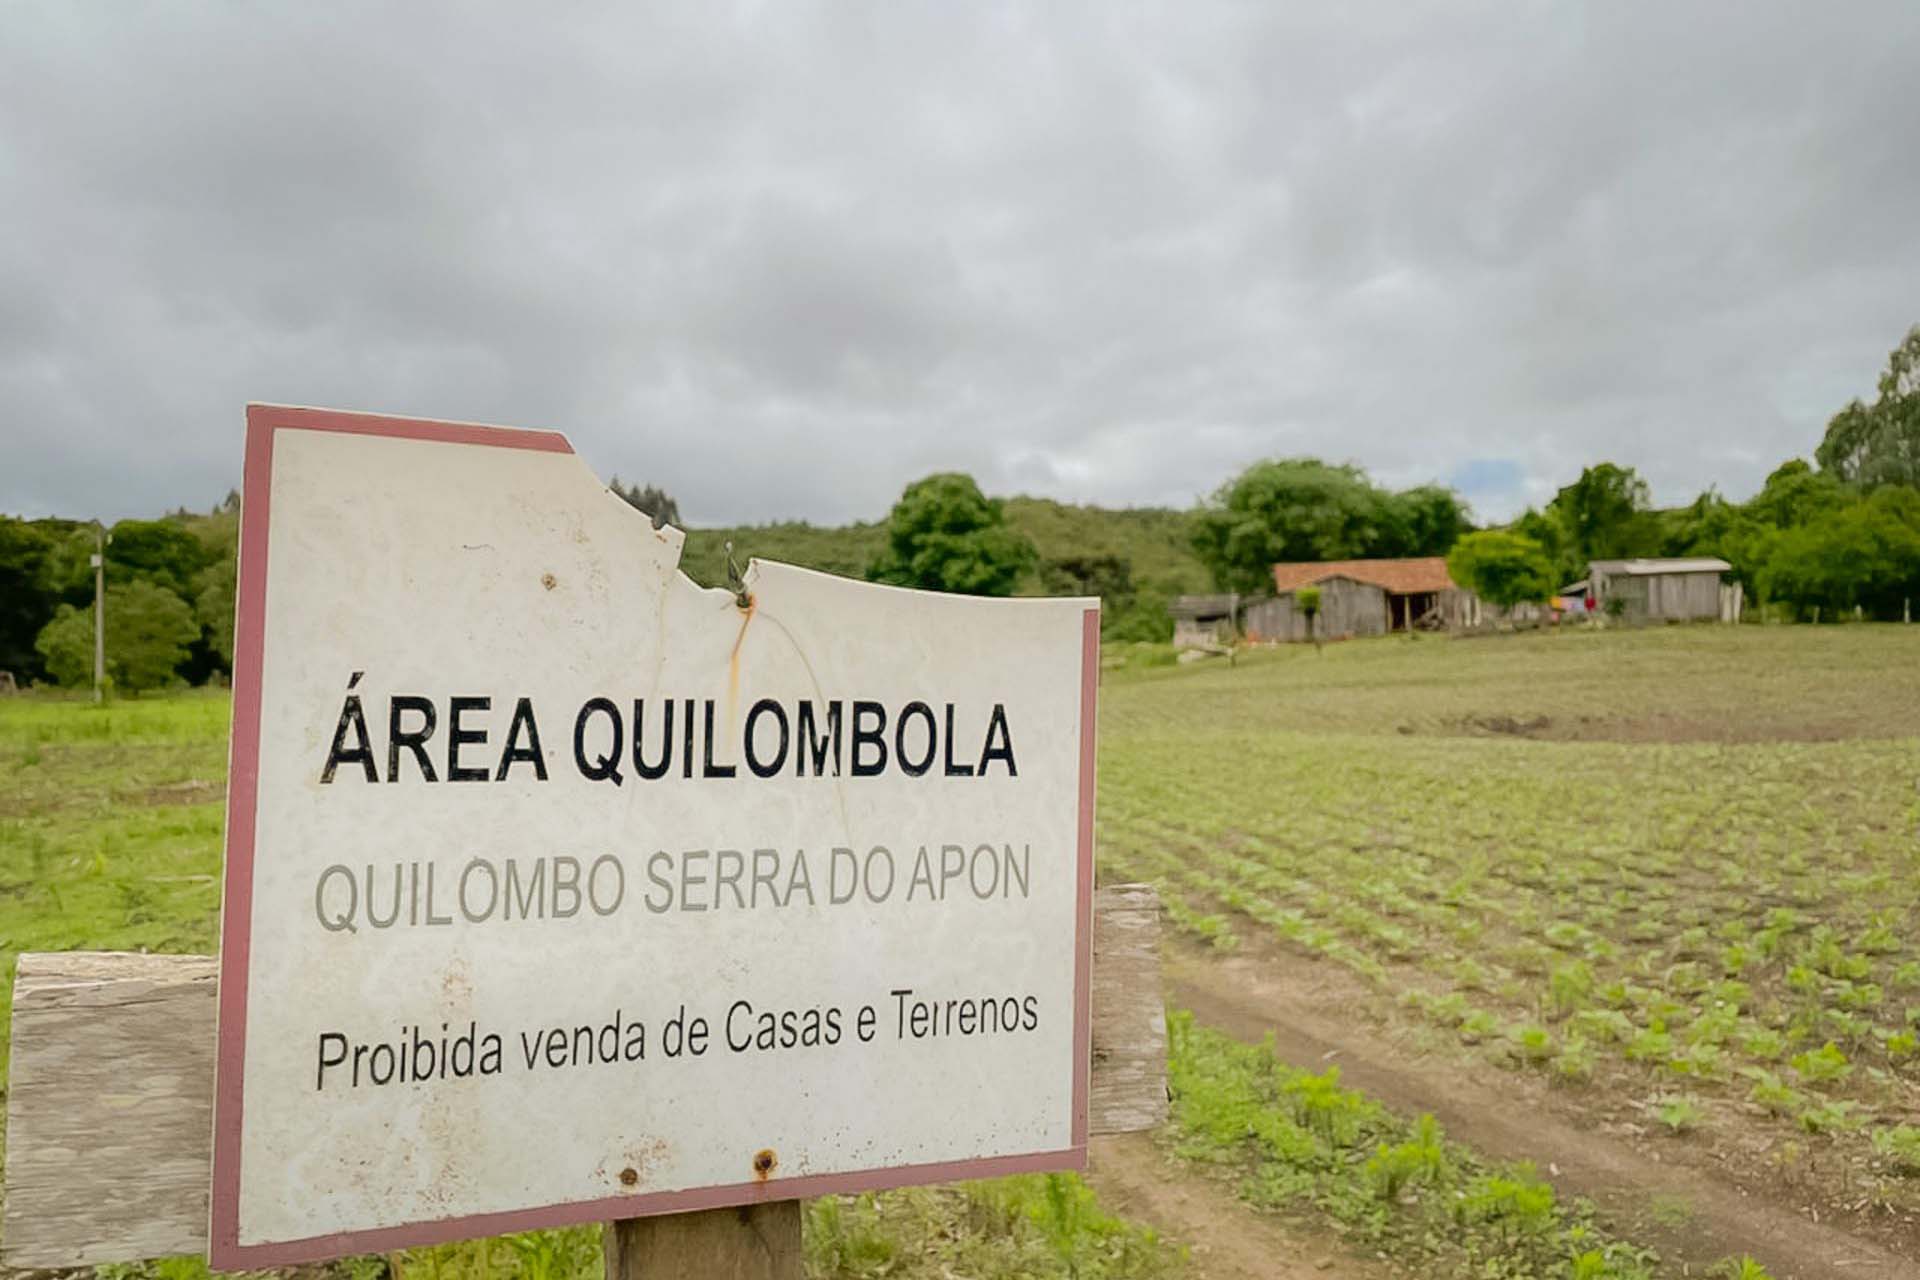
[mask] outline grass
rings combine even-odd
[[[1235,668],[1109,671],[1102,709],[1100,846],[1104,878],[1158,880],[1175,923],[1217,949],[1265,940],[1347,969],[1388,1022],[1451,1040],[1498,1069],[1544,1074],[1603,1115],[1662,1099],[1654,1124],[1689,1143],[1734,1153],[1749,1137],[1765,1147],[1811,1146],[1809,1177],[1907,1214],[1920,1207],[1915,1183],[1872,1147],[1872,1133],[1907,1119],[1920,1073],[1920,796],[1913,774],[1920,701],[1920,628],[1860,625],[1849,628],[1713,627],[1370,642],[1244,655]]]

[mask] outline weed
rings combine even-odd
[[[1388,1201],[1398,1200],[1404,1189],[1413,1184],[1441,1186],[1447,1172],[1447,1159],[1440,1127],[1430,1114],[1424,1114],[1416,1121],[1414,1133],[1408,1140],[1391,1146],[1381,1142],[1362,1170],[1379,1198]]]
[[[1656,1101],[1655,1115],[1669,1132],[1677,1135],[1689,1133],[1698,1128],[1705,1114],[1699,1100],[1689,1095],[1680,1095]]]
[[[1566,1040],[1553,1064],[1555,1076],[1566,1083],[1583,1083],[1591,1079],[1595,1071],[1597,1056],[1590,1042],[1582,1036],[1574,1035]]]
[[[1846,1131],[1858,1127],[1859,1121],[1852,1115],[1858,1104],[1850,1100],[1830,1100],[1810,1101],[1803,1105],[1796,1118],[1802,1130],[1810,1134],[1829,1134]]]
[[[1784,1053],[1787,1046],[1785,1037],[1772,1028],[1755,1025],[1744,1025],[1738,1033],[1738,1047],[1745,1056],[1763,1062],[1776,1060]]]
[[[1575,961],[1552,969],[1549,975],[1549,992],[1553,1010],[1563,1017],[1583,1007],[1591,998],[1594,988],[1594,975],[1589,965],[1583,961]]]
[[[1920,1177],[1920,1127],[1902,1124],[1891,1128],[1875,1129],[1870,1136],[1872,1148],[1876,1155],[1883,1159],[1894,1172],[1909,1177]]]
[[[1750,1101],[1776,1116],[1796,1115],[1806,1104],[1805,1096],[1774,1073],[1763,1068],[1749,1067],[1742,1070],[1754,1082],[1747,1096]]]
[[[1848,1058],[1836,1045],[1834,1041],[1829,1040],[1821,1048],[1794,1055],[1790,1060],[1791,1065],[1804,1083],[1817,1084],[1843,1080],[1851,1075],[1853,1068]]]
[[[1528,1025],[1509,1029],[1508,1035],[1513,1051],[1525,1062],[1532,1065],[1544,1064],[1554,1058],[1559,1050],[1551,1033],[1546,1028],[1536,1025]]]
[[[1475,1010],[1460,1021],[1457,1031],[1460,1039],[1466,1044],[1476,1044],[1498,1033],[1500,1027],[1497,1019],[1491,1014],[1483,1010]]]

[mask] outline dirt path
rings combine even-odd
[[[1093,1139],[1088,1177],[1104,1207],[1131,1220],[1147,1224],[1190,1251],[1189,1275],[1195,1280],[1382,1280],[1391,1273],[1376,1265],[1349,1257],[1341,1243],[1314,1235],[1250,1208],[1224,1187],[1162,1153],[1147,1134],[1133,1134]]]
[[[1336,978],[1314,975],[1311,962],[1280,953],[1219,958],[1177,945],[1168,947],[1167,968],[1174,1001],[1202,1022],[1249,1041],[1271,1033],[1283,1061],[1317,1070],[1337,1062],[1345,1082],[1404,1112],[1432,1112],[1451,1135],[1499,1158],[1533,1160],[1563,1192],[1590,1197],[1615,1230],[1699,1274],[1723,1257],[1752,1254],[1780,1280],[1814,1280],[1825,1277],[1920,1280],[1920,1265],[1913,1256],[1814,1219],[1803,1206],[1756,1189],[1738,1187],[1707,1169],[1685,1167],[1602,1131],[1547,1095],[1539,1083],[1492,1070],[1481,1080],[1438,1057],[1415,1054],[1351,1016],[1353,997]]]

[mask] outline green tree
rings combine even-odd
[[[1518,533],[1494,530],[1467,534],[1456,545],[1447,562],[1452,579],[1503,610],[1522,604],[1543,602],[1554,593],[1557,577],[1551,558],[1537,541]]]
[[[1757,520],[1776,529],[1796,528],[1831,514],[1855,501],[1858,496],[1832,472],[1817,470],[1803,459],[1796,458],[1783,463],[1768,476],[1760,492],[1746,504],[1746,510]]]
[[[1552,569],[1551,575],[1558,583],[1566,583],[1585,576],[1587,572],[1587,561],[1574,544],[1572,537],[1557,511],[1528,508],[1509,527],[1509,531],[1530,539],[1542,549]]]
[[[1099,596],[1105,606],[1123,603],[1134,593],[1130,562],[1124,557],[1109,553],[1090,553],[1041,560],[1038,569],[1041,586],[1048,594]]]
[[[677,501],[662,489],[655,486],[624,485],[616,475],[610,483],[610,489],[630,505],[650,518],[656,529],[668,523],[680,528],[681,516]]]
[[[1272,565],[1279,562],[1333,560],[1370,555],[1390,522],[1387,496],[1372,486],[1360,470],[1351,466],[1333,466],[1312,458],[1258,462],[1220,488],[1196,516],[1193,546],[1221,587],[1248,593],[1270,589]]]
[[[1657,554],[1658,523],[1649,516],[1650,494],[1647,484],[1632,468],[1604,462],[1585,468],[1575,482],[1559,490],[1548,506],[1548,514],[1557,519],[1566,533],[1569,546],[1581,562],[1599,559]]]
[[[909,485],[892,509],[886,523],[886,547],[868,568],[869,580],[930,590],[993,596],[1010,596],[1036,557],[1030,540],[1007,526],[1001,502],[985,498],[971,477],[961,473],[938,473]]]
[[[55,540],[48,532],[33,522],[0,516],[0,671],[11,672],[23,684],[44,674],[41,657],[35,647],[35,637],[57,605],[58,597],[48,586],[48,568]]]
[[[1710,490],[1688,506],[1666,514],[1668,528],[1661,554],[1673,556],[1712,556],[1727,559],[1745,588],[1749,599],[1760,600],[1757,577],[1780,531],[1754,513],[1753,504],[1739,505],[1729,503]]]
[[[1135,583],[1129,558],[1108,551],[1040,558],[1036,569],[1041,590],[1052,595],[1098,596],[1101,601],[1101,625],[1103,638],[1111,642],[1164,641],[1172,637],[1172,619],[1167,610],[1167,592]]]
[[[90,560],[97,546],[95,525],[90,522],[49,519],[34,522],[35,526],[44,531],[50,541],[49,553],[43,567],[43,587],[54,603],[84,604],[93,598],[94,578]],[[53,610],[49,603],[48,617]]]
[[[1888,620],[1901,617],[1906,601],[1920,597],[1920,493],[1906,487],[1885,487],[1860,502],[1810,524],[1781,534],[1759,576],[1767,598],[1787,603],[1803,618],[1817,606],[1829,617],[1839,616],[1858,606],[1871,617]]]
[[[235,621],[236,561],[230,556],[221,559],[201,571],[196,577],[194,585],[193,612],[202,630],[202,641],[218,660],[220,668],[230,673],[232,668]]]
[[[1385,505],[1386,528],[1381,544],[1371,549],[1368,554],[1387,556],[1444,556],[1471,527],[1468,508],[1452,490],[1436,485],[1424,485],[1390,495]]]
[[[1920,325],[1915,325],[1889,355],[1887,367],[1879,379],[1876,399],[1870,406],[1857,399],[1845,406],[1830,422],[1815,456],[1821,467],[1843,481],[1869,491],[1890,484],[1920,487]]]
[[[183,673],[191,683],[201,683],[219,673],[230,673],[232,665],[238,538],[239,531],[237,495],[230,494],[228,500],[215,508],[209,516],[193,517],[186,526],[202,546],[204,566],[192,579],[190,601],[203,630],[188,668]]]
[[[149,581],[136,581],[126,585],[109,587],[106,594],[106,644],[107,676],[115,688],[132,692],[171,685],[200,633],[191,608],[174,593]],[[48,673],[63,686],[83,687],[91,683],[94,636],[93,609],[62,604],[35,640]]]
[[[192,596],[194,577],[208,564],[207,550],[181,520],[129,520],[120,521],[110,528],[106,570],[108,585],[148,580],[182,598]]]

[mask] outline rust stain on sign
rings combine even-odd
[[[741,598],[745,603],[741,606],[742,618],[729,658],[727,702],[727,720],[730,727],[737,717],[740,670],[740,653],[747,630],[755,614],[755,605],[752,597],[743,592]]]
[[[753,1158],[752,1167],[757,1181],[766,1182],[778,1164],[777,1155],[771,1148],[759,1150]]]
[[[636,1190],[651,1182],[662,1167],[668,1163],[672,1152],[670,1145],[661,1137],[637,1142],[603,1164],[596,1172],[598,1177],[610,1178],[624,1191]]]

